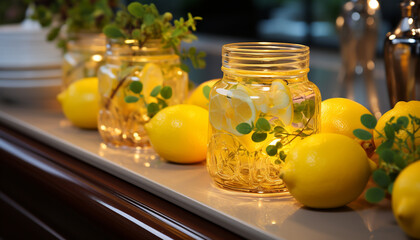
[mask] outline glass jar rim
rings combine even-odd
[[[267,42],[243,42],[239,43],[232,43],[224,45],[222,49],[222,72],[242,75],[263,76],[268,76],[283,75],[288,72],[292,72],[299,75],[306,74],[309,70],[309,47],[304,45],[289,43]]]

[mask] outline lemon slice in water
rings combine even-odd
[[[241,88],[227,90],[225,89],[216,89],[217,95],[213,96],[210,101],[209,108],[209,116],[212,126],[218,130],[224,130],[238,136],[242,135],[236,130],[236,126],[241,123],[247,123],[251,125],[255,122],[256,114],[256,110],[253,102],[250,97],[248,92],[243,87]]]
[[[158,86],[162,86],[164,78],[163,77],[161,68],[157,65],[152,63],[147,63],[142,70],[140,74],[140,80],[143,84],[143,92],[146,102],[151,103],[149,102],[154,102],[156,101],[152,96],[151,98],[150,94],[154,88]]]

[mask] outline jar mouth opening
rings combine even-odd
[[[222,71],[236,71],[247,72],[251,75],[259,75],[262,73],[269,76],[271,72],[275,75],[281,72],[288,72],[292,71],[297,72],[308,72],[309,64],[309,47],[304,45],[287,43],[267,42],[245,42],[241,43],[233,43],[224,45],[222,51]]]
[[[298,54],[300,53],[304,54],[309,53],[309,47],[304,45],[298,44],[289,43],[267,42],[244,42],[240,43],[235,43],[225,44],[223,47],[223,51],[241,52],[254,53],[267,53],[265,54],[274,53],[294,53]]]

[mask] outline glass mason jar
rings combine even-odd
[[[158,109],[168,106],[182,103],[188,92],[188,74],[180,69],[180,59],[171,48],[164,48],[160,40],[149,40],[142,46],[135,40],[130,39],[123,42],[109,40],[105,57],[105,64],[101,66],[98,73],[99,85],[99,92],[101,97],[98,124],[99,132],[106,144],[115,146],[141,148],[151,146],[144,126]],[[167,93],[163,94],[164,88]],[[171,92],[170,97],[167,91]]]
[[[72,83],[83,78],[96,77],[98,69],[103,62],[103,57],[105,53],[106,49],[106,38],[104,34],[94,33],[77,33],[67,44],[67,52],[64,54],[62,70],[63,72],[63,79],[62,88],[65,89]]]
[[[307,136],[319,131],[320,123],[320,111],[321,95],[316,85],[309,81],[307,77],[309,70],[309,47],[303,45],[280,43],[257,42],[255,43],[235,43],[224,45],[222,52],[222,70],[224,74],[222,80],[215,84],[210,93],[209,112],[210,123],[207,162],[207,169],[215,183],[221,187],[237,191],[261,193],[270,193],[286,191],[284,183],[279,177],[282,164],[292,146]]]

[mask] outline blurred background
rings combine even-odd
[[[338,49],[339,43],[335,23],[345,1],[341,0],[211,0],[145,0],[141,3],[154,3],[161,12],[171,11],[175,18],[185,17],[189,11],[194,15],[203,17],[203,21],[199,23],[197,33],[208,34],[251,40],[278,41],[300,43],[316,47]],[[27,6],[26,0],[1,0],[0,5],[0,24],[17,23],[24,19]],[[382,19],[380,27],[380,35],[384,36],[389,31],[395,27],[400,19],[399,0],[381,0],[380,4]],[[383,38],[378,38],[378,50],[380,54]],[[133,2],[125,0],[126,4]]]
[[[341,12],[346,1],[342,0],[204,0],[145,0],[140,3],[154,3],[162,13],[168,11],[172,12],[175,18],[186,17],[189,11],[195,16],[200,16],[204,19],[198,23],[197,32],[199,40],[193,43],[198,49],[206,51],[207,68],[203,70],[196,70],[191,68],[190,79],[197,84],[210,79],[222,77],[221,66],[221,49],[224,44],[233,42],[254,41],[271,41],[307,44],[311,49],[311,70],[309,74],[309,79],[319,86],[323,99],[334,97],[346,97],[339,93],[342,86],[338,80],[341,64],[339,35],[336,26],[336,20]],[[377,90],[381,93],[379,101],[381,112],[389,108],[385,77],[385,73],[382,54],[383,44],[386,33],[395,28],[401,17],[401,13],[399,5],[401,1],[397,0],[381,0],[380,5],[380,18],[376,48],[375,77],[375,83]],[[21,22],[25,17],[27,2],[23,0],[1,0],[0,5],[0,24],[8,24]],[[366,92],[363,81],[355,82],[356,93],[355,100],[367,106]],[[125,0],[125,4],[132,2]]]

